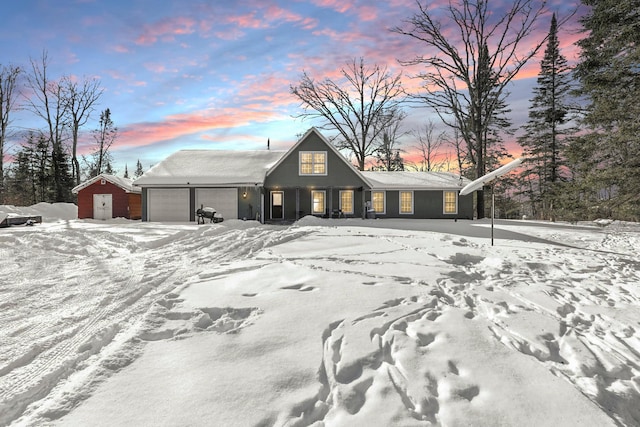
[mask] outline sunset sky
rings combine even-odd
[[[104,92],[87,130],[95,129],[101,111],[109,107],[120,134],[111,151],[119,174],[124,173],[124,164],[132,173],[139,158],[145,170],[174,151],[185,148],[235,149],[264,149],[269,138],[273,149],[287,149],[310,127],[319,123],[292,118],[300,111],[299,104],[289,92],[289,85],[297,83],[303,70],[318,79],[334,76],[349,59],[362,57],[368,62],[388,66],[393,73],[404,71],[407,86],[417,84],[408,77],[420,70],[400,67],[398,60],[412,59],[423,47],[407,37],[393,33],[388,29],[401,25],[418,10],[414,0],[389,0],[382,2],[351,0],[258,0],[236,1],[76,0],[22,0],[3,3],[0,30],[0,64],[28,66],[30,58],[38,59],[44,50],[48,52],[50,77],[56,79],[64,75],[99,78]],[[526,119],[530,91],[538,71],[540,58],[536,58],[512,88],[510,101],[516,125]],[[560,32],[562,53],[573,63],[579,53],[573,44],[580,37],[575,19]],[[405,130],[413,130],[428,120],[437,118],[424,109],[410,109]],[[29,113],[22,111],[14,114],[13,129],[45,127]],[[561,16],[576,6],[577,1],[549,0],[549,10]],[[80,149],[83,154],[91,150],[94,142],[90,135],[84,135]],[[538,31],[541,38],[549,31],[550,15],[540,22]],[[511,4],[506,0],[490,0],[490,7]],[[404,143],[407,150],[413,141],[407,139]],[[15,152],[15,143],[7,150]],[[447,4],[447,0],[431,2]]]

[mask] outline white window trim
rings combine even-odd
[[[355,206],[355,194],[354,190],[340,190],[339,195],[339,209],[341,210],[342,214],[349,214],[353,215],[354,214]],[[352,208],[351,211],[345,211],[345,210],[342,205],[342,194],[345,193],[351,193],[351,204]]]
[[[399,214],[402,215],[412,215],[414,214],[415,206],[415,194],[413,190],[399,190],[398,193],[398,206]],[[402,212],[402,202],[401,193],[411,193],[411,211],[409,212]]]
[[[326,213],[327,208],[326,191],[324,190],[312,190],[311,193],[311,206],[310,210],[312,215],[325,215]],[[314,209],[314,199],[313,194],[317,192],[322,193],[323,193],[323,211],[321,212],[315,212]]]
[[[299,151],[299,159],[298,163],[299,167],[299,176],[328,176],[328,160],[327,151]],[[324,173],[313,173],[313,167],[314,163],[312,161],[312,173],[302,173],[302,160],[301,158],[303,153],[309,153],[314,157],[313,155],[319,153],[324,153]]]
[[[443,214],[446,215],[454,215],[458,214],[458,208],[459,202],[458,191],[452,190],[443,190],[443,198],[442,196],[443,204]],[[447,192],[455,193],[455,212],[447,212],[446,209],[446,193],[449,193]]]
[[[382,193],[383,195],[383,211],[381,212],[376,211],[375,213],[378,214],[385,215],[386,213],[386,205],[387,199],[385,190],[372,190],[371,195],[371,206],[373,209],[373,193]]]

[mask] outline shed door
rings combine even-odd
[[[112,196],[111,194],[93,194],[93,218],[103,220],[110,219],[113,217]]]
[[[190,219],[190,196],[189,189],[149,189],[147,198],[148,202],[148,221],[165,221],[188,222]]]
[[[238,190],[235,188],[198,188],[196,191],[196,209],[200,208],[200,206],[213,208],[222,215],[224,219],[238,219]]]

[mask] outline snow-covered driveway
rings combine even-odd
[[[604,230],[594,227],[518,227],[517,232],[573,247],[503,238],[492,248],[488,237],[467,237],[430,231],[361,227],[364,221],[320,222],[307,219],[292,227],[265,226],[235,220],[212,226],[146,224],[117,221],[104,223],[72,220],[0,231],[0,425],[313,425],[561,425],[637,425],[640,421],[640,264],[635,254],[640,238],[638,226],[613,225]],[[488,233],[485,223],[476,227]]]

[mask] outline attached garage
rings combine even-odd
[[[105,174],[101,174],[79,185],[72,189],[73,194],[77,194],[78,214],[78,219],[85,219],[90,218],[104,220],[115,218],[140,219],[142,214],[141,209],[141,189],[133,186],[132,180],[111,175]]]
[[[189,188],[167,189],[150,188],[147,192],[147,221],[185,222],[190,221],[190,192]]]
[[[226,219],[233,219],[238,218],[238,190],[235,188],[198,188],[196,191],[196,207],[212,207]]]
[[[263,186],[266,172],[284,155],[285,151],[267,150],[241,151],[231,150],[180,150],[154,166],[136,180],[135,184],[143,189],[143,198],[142,217],[143,221],[196,221],[196,210],[202,206],[214,208],[225,220],[242,219],[257,219],[262,217]]]

